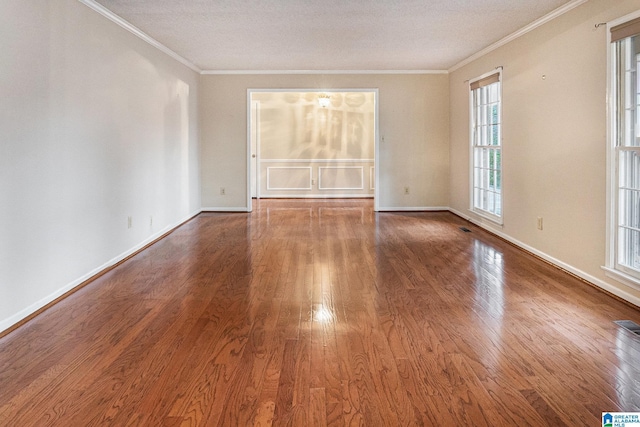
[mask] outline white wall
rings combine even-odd
[[[607,58],[606,25],[595,29],[596,24],[610,21],[640,8],[639,0],[591,0],[585,4],[455,71],[450,74],[450,110],[451,208],[462,214],[595,283],[636,303],[640,303],[640,293],[606,277],[601,269],[605,262],[606,234],[606,74]],[[503,65],[503,154],[504,228],[496,228],[469,211],[469,105],[467,80],[489,71]],[[544,230],[537,230],[537,217],[543,217]]]
[[[379,89],[379,128],[381,139],[379,143],[379,157],[375,162],[380,174],[378,203],[381,209],[422,209],[448,206],[449,134],[448,76],[444,74],[414,75],[318,75],[203,75],[201,79],[200,108],[201,117],[202,173],[202,201],[204,209],[242,209],[247,207],[247,89]],[[410,194],[404,195],[404,186],[410,187]],[[219,187],[225,187],[226,195],[220,195]]]
[[[0,212],[0,332],[115,260],[200,210],[197,107],[198,75],[75,0],[3,0],[0,4]],[[127,216],[133,216],[132,229],[127,228]]]

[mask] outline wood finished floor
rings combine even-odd
[[[371,200],[319,201],[262,200],[251,214],[205,213],[0,340],[0,426],[92,426],[96,425],[175,426],[466,426],[600,426],[602,411],[640,411],[640,338],[611,322],[624,318],[640,323],[640,312],[526,254],[449,213],[373,213]],[[471,228],[471,234],[460,231],[460,226]]]

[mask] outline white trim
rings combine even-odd
[[[606,235],[605,258],[605,267],[602,269],[612,269],[615,264],[615,232],[616,215],[617,209],[615,205],[617,199],[615,186],[617,179],[613,179],[613,174],[616,173],[616,158],[613,138],[614,138],[613,128],[615,121],[615,113],[616,109],[614,105],[615,84],[612,73],[612,60],[611,37],[610,29],[614,23],[608,23],[606,29],[606,36],[607,46],[606,53],[607,57],[606,84],[606,134],[607,138],[606,155]]]
[[[251,212],[251,210],[246,207],[203,207],[200,212],[221,212],[242,213]]]
[[[615,99],[616,82],[612,72],[612,56],[611,29],[616,26],[640,17],[640,10],[634,12],[608,22],[606,27],[607,55],[606,105],[607,109],[606,119],[607,131],[606,166],[606,232],[605,265],[601,267],[607,276],[636,290],[640,290],[640,280],[635,276],[629,274],[624,271],[626,267],[619,264],[616,259],[617,235],[618,193],[618,150],[635,149],[631,147],[616,147],[614,128],[617,121]]]
[[[246,211],[251,212],[252,210],[252,203],[251,180],[255,178],[251,176],[251,157],[252,147],[251,126],[252,104],[251,95],[249,91],[247,91],[247,105],[246,128],[246,178],[247,176],[246,183]],[[256,174],[260,175],[260,164],[257,160],[256,165]],[[257,187],[256,191],[258,195],[260,190]]]
[[[267,167],[266,172],[266,186],[267,191],[277,190],[292,191],[312,190],[312,180],[313,172],[311,167],[297,166],[278,166],[274,167]],[[270,175],[271,169],[307,169],[309,172],[309,187],[271,187],[270,179]]]
[[[374,152],[375,182],[376,184],[380,182],[380,170],[382,169],[378,163],[380,160],[380,133],[379,126],[380,122],[379,107],[379,90],[374,88],[374,109],[375,107],[374,116]],[[374,193],[374,211],[376,212],[380,210],[380,201],[379,186],[375,184]]]
[[[364,166],[318,166],[318,190],[364,190]],[[322,187],[322,169],[360,169],[360,180],[361,182],[359,187]]]
[[[371,194],[342,194],[329,193],[325,194],[277,194],[261,195],[261,199],[271,199],[269,198],[278,199],[326,199],[357,198],[373,198]]]
[[[370,184],[370,190],[375,191],[375,166],[370,166],[369,180]]]
[[[247,110],[249,115],[252,112],[250,106],[252,93],[285,92],[320,92],[325,93],[358,92],[368,92],[374,94],[374,157],[373,162],[375,167],[378,158],[380,158],[379,152],[380,148],[379,128],[380,124],[379,111],[379,88],[334,88],[330,89],[316,88],[299,88],[265,88],[259,89],[251,88],[247,88]],[[379,211],[379,188],[375,188],[373,196],[374,200],[374,211]],[[371,194],[365,195],[333,195],[330,197],[371,197]],[[375,170],[375,182],[379,182],[380,167],[376,167]],[[247,165],[247,181],[249,186],[250,176],[250,167]],[[251,211],[250,194],[250,186],[248,190],[249,206],[248,210]],[[271,198],[282,197],[293,197],[290,195],[282,196],[270,195]],[[260,198],[267,198],[263,194]],[[248,114],[247,123],[250,117]],[[246,144],[251,144],[248,140]],[[246,124],[250,127],[250,123]],[[328,197],[323,195],[321,197]]]
[[[502,219],[502,217],[498,217],[482,210],[470,208],[469,211],[471,214],[475,215],[483,220],[485,220],[489,221],[495,226],[502,228],[504,227],[504,223]]]
[[[640,17],[640,10],[635,11],[619,18],[613,20],[607,23],[607,40],[610,44],[611,39],[610,36],[610,32],[611,28],[623,23],[627,22]]]
[[[262,163],[370,163],[374,162],[374,159],[264,159],[259,161]]]
[[[320,87],[316,88],[312,87],[304,87],[282,88],[277,87],[273,88],[249,88],[246,90],[250,93],[256,92],[257,93],[286,93],[291,92],[314,93],[333,93],[356,92],[373,93],[377,91],[377,89],[369,88],[357,88],[351,87],[341,88],[324,88]]]
[[[255,118],[256,133],[255,137],[256,141],[256,152],[252,155],[255,155],[256,162],[256,166],[255,171],[256,176],[251,178],[255,180],[256,190],[256,199],[259,200],[260,198],[261,182],[261,173],[260,169],[261,159],[261,129],[260,125],[261,115],[261,101],[258,100],[254,101],[250,99],[249,101],[251,104],[256,106],[255,113],[256,117]],[[250,155],[253,150],[253,145],[251,142],[251,148]],[[252,205],[251,201],[248,201],[248,205]],[[249,162],[253,162],[251,158]],[[254,111],[252,107],[252,112]],[[250,118],[248,116],[248,121]],[[250,196],[253,197],[253,194]]]
[[[260,169],[261,161],[261,128],[260,124],[261,116],[261,103],[259,100],[255,102],[257,107],[255,112],[256,116],[255,120],[257,132],[256,137],[256,166],[255,170],[256,176],[256,195],[258,200],[260,199],[261,183],[261,167]],[[249,201],[249,207],[253,204]]]
[[[348,75],[376,75],[399,74],[403,75],[410,74],[448,74],[449,70],[201,70],[200,75],[302,75],[333,75],[337,74]]]
[[[608,267],[604,266],[600,268],[602,268],[605,273],[605,275],[632,288],[636,290],[640,290],[640,284],[637,278],[633,276],[623,273],[625,272]]]
[[[202,70],[196,65],[178,54],[153,38],[127,21],[112,12],[100,4],[93,0],[77,0],[80,2],[131,33],[149,44],[197,73],[202,73]]]
[[[44,307],[91,278],[109,268],[115,265],[140,250],[165,234],[181,226],[201,213],[201,210],[197,210],[172,225],[169,225],[149,237],[135,246],[71,282],[47,296],[32,304],[15,314],[7,318],[0,321],[0,332],[3,332]]]
[[[461,61],[448,69],[449,74],[487,54],[512,41],[555,19],[563,15],[573,9],[587,2],[589,0],[574,0],[562,6],[561,6],[549,13],[513,33],[494,43],[482,50]]]
[[[640,307],[640,298],[593,276],[562,261],[517,240],[506,234],[468,216],[452,208],[448,208],[449,211],[496,235],[505,240],[543,259],[558,267],[567,271],[627,301],[635,305]]]
[[[498,96],[499,114],[499,127],[500,143],[499,147],[501,160],[500,165],[500,176],[503,177],[504,154],[503,147],[503,135],[502,126],[503,122],[502,77],[503,72],[502,67],[497,67],[492,70],[485,73],[475,78],[469,80],[468,84],[469,102],[469,206],[469,210],[475,214],[492,222],[501,227],[503,226],[504,220],[504,205],[503,201],[504,187],[504,180],[500,181],[500,209],[501,215],[499,216],[487,211],[475,207],[475,175],[475,149],[479,147],[484,148],[485,146],[474,146],[474,132],[475,124],[474,120],[475,114],[475,106],[473,100],[473,90],[471,90],[471,84],[490,76],[497,74],[500,83]],[[492,146],[486,146],[488,148]]]
[[[447,207],[442,206],[440,207],[437,206],[429,207],[424,206],[420,207],[414,207],[401,206],[397,207],[379,207],[378,212],[417,212],[425,211],[423,212],[432,211],[446,211],[451,210]]]

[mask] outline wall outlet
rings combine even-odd
[[[150,227],[153,227],[153,216],[150,216],[150,224],[149,222]]]
[[[225,187],[220,187],[220,195],[226,195],[226,191]]]
[[[312,185],[315,185],[315,179],[312,179],[311,182]]]
[[[127,221],[127,228],[130,229],[132,228],[132,216],[128,216]]]
[[[406,195],[410,194],[410,188],[407,186],[405,186],[404,189],[404,194]]]
[[[543,218],[541,217],[537,217],[537,226],[538,230],[543,230]]]

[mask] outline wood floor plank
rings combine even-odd
[[[0,426],[27,426],[223,426],[234,425],[273,426],[424,426],[597,425],[602,411],[640,411],[640,338],[613,323],[614,319],[640,322],[640,309],[619,301],[447,212],[375,213],[371,200],[348,200],[259,200],[251,213],[203,213],[0,340]]]

